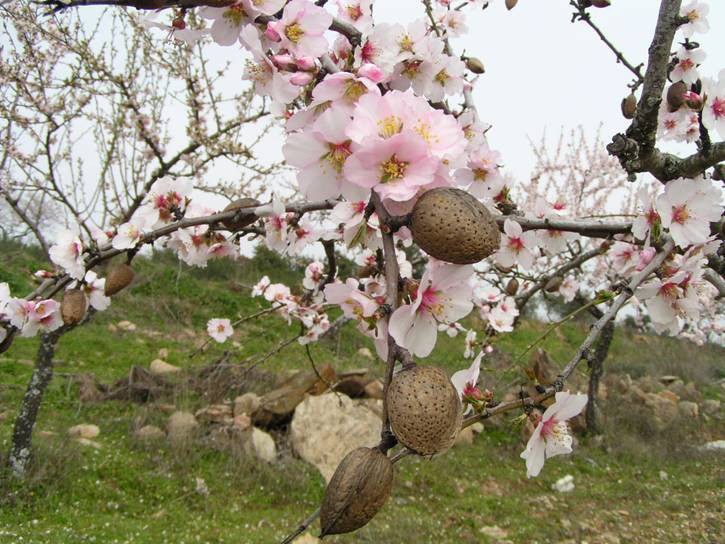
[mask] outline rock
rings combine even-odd
[[[169,385],[162,376],[155,375],[145,368],[138,366],[134,366],[127,377],[122,378],[118,380],[108,388],[108,392],[105,397],[106,400],[125,400],[144,403],[154,399],[163,394]]]
[[[252,423],[250,416],[244,413],[234,416],[232,425],[234,430],[243,431],[251,427]]]
[[[252,455],[261,460],[270,463],[274,462],[277,456],[277,451],[275,442],[271,435],[253,426],[249,432],[249,437],[245,444],[245,450],[248,454]]]
[[[252,415],[252,419],[255,425],[259,425],[263,427],[269,427],[283,423],[289,420],[298,404],[300,404],[306,395],[306,390],[289,386],[284,386],[266,394],[261,398],[259,407]]]
[[[201,423],[210,424],[232,424],[233,420],[232,407],[227,404],[215,404],[199,409],[195,414],[196,419]]]
[[[559,479],[552,485],[552,489],[560,493],[565,493],[573,491],[575,487],[574,483],[574,479],[572,475],[566,475]]]
[[[368,359],[374,359],[374,357],[370,349],[366,347],[362,347],[357,350],[357,355]]]
[[[383,415],[382,413],[383,407],[383,403],[382,399],[356,399],[354,402],[358,405],[362,406],[373,412],[375,414],[382,420]]]
[[[716,416],[720,414],[721,408],[721,400],[709,399],[702,402],[702,409],[703,413],[709,416]]]
[[[91,439],[96,437],[100,434],[100,430],[98,426],[91,424],[81,424],[70,427],[67,432],[70,437],[75,438]]]
[[[98,402],[104,398],[104,388],[96,379],[94,375],[90,373],[81,373],[76,376],[76,381],[78,382],[79,390],[79,400],[84,403]]]
[[[149,367],[150,372],[155,375],[160,376],[177,373],[181,370],[180,368],[170,364],[166,362],[161,359],[154,359],[151,363]]]
[[[124,331],[129,332],[134,332],[137,328],[135,324],[127,320],[122,320],[116,324],[117,328]]]
[[[142,427],[134,432],[134,437],[139,440],[143,442],[155,442],[165,438],[165,434],[163,430],[156,426],[152,425],[147,425]]]
[[[659,393],[659,396],[666,399],[671,401],[672,402],[677,403],[679,400],[679,396],[672,391],[668,390],[664,390]]]
[[[508,534],[505,530],[497,526],[483,526],[479,532],[490,538],[495,542],[501,542],[507,538]]]
[[[343,373],[338,376],[338,380],[335,385],[334,390],[344,394],[352,398],[356,398],[365,396],[365,389],[366,385],[374,380],[374,376],[370,373],[368,369],[362,369],[358,371],[351,371]]]
[[[198,426],[198,423],[194,415],[188,412],[180,411],[176,411],[170,416],[167,429],[169,441],[175,444],[180,444],[189,440]]]
[[[474,434],[473,430],[470,426],[465,428],[461,429],[456,438],[453,446],[468,445],[473,444]]]
[[[322,541],[320,539],[309,533],[305,533],[299,537],[295,540],[295,544],[318,544]]]
[[[160,348],[158,352],[158,358],[163,360],[167,358],[168,358],[169,352],[170,351],[166,348]]]
[[[164,403],[158,403],[154,405],[158,410],[167,414],[171,414],[178,410],[174,404]]]
[[[632,384],[629,388],[627,393],[631,402],[646,403],[648,394],[643,391],[638,385]]]
[[[110,323],[112,324],[108,324],[107,329],[108,331],[112,333],[116,333],[118,331],[118,327],[114,324]]]
[[[251,416],[260,406],[260,397],[254,393],[249,392],[235,398],[234,403],[233,413],[235,417],[244,414]]]
[[[678,376],[672,375],[668,375],[666,376],[662,376],[658,379],[663,385],[668,386],[673,383],[677,381],[681,381],[681,380]]]
[[[328,483],[341,459],[350,451],[358,447],[369,446],[379,441],[382,423],[380,418],[366,407],[341,394],[327,393],[319,396],[309,396],[296,409],[290,428],[290,439],[295,452],[304,460],[318,468]]]
[[[618,536],[613,533],[609,532],[604,532],[599,535],[599,539],[602,544],[620,544],[621,540]]]
[[[209,496],[209,490],[207,485],[204,479],[196,476],[195,481],[195,492],[203,496]]]
[[[652,376],[647,375],[640,378],[636,382],[640,389],[646,393],[652,393],[658,390],[659,388],[657,383]]]
[[[84,446],[92,447],[95,449],[99,449],[102,447],[101,444],[95,441],[88,438],[87,438],[80,437],[75,439],[76,442]]]
[[[646,393],[644,404],[652,411],[653,422],[657,431],[664,431],[678,415],[678,411],[677,404],[668,398],[652,393]]]
[[[697,403],[689,401],[680,401],[677,406],[678,406],[678,410],[681,416],[688,418],[697,418],[699,415],[699,408]]]
[[[480,434],[484,432],[485,428],[484,424],[480,422],[473,423],[470,427],[474,433],[475,434]]]
[[[725,440],[715,440],[717,441],[712,441],[705,444],[699,448],[705,451],[717,451],[715,452],[725,451]]]
[[[659,471],[659,476],[660,480],[665,481],[667,481],[669,477],[668,473],[662,470]]]
[[[384,388],[383,383],[380,379],[374,379],[365,386],[364,391],[364,395],[369,398],[376,399],[383,399],[383,392]]]

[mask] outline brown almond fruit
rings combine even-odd
[[[519,285],[519,281],[514,278],[512,278],[507,284],[505,288],[506,293],[511,296],[515,296],[518,291]]]
[[[107,296],[112,296],[124,289],[133,281],[135,275],[133,270],[130,265],[124,263],[112,268],[106,278],[104,293]]]
[[[388,412],[391,428],[399,442],[421,455],[430,456],[444,452],[452,446],[459,431],[462,419],[462,405],[455,387],[445,373],[437,367],[429,366],[416,366],[399,371],[393,378],[388,389],[387,400]]]
[[[239,216],[221,221],[222,225],[228,230],[234,232],[241,230],[251,225],[259,219],[252,211],[248,213],[241,213]],[[253,198],[243,197],[232,202],[224,208],[224,212],[246,208],[252,208],[262,205],[259,201]]]
[[[500,233],[494,217],[485,206],[469,193],[458,188],[437,188],[426,192],[418,199],[411,213],[410,229],[414,240],[422,250],[437,259],[456,264],[470,264],[478,262],[494,253],[500,247]]]
[[[320,512],[321,536],[353,532],[366,524],[377,514],[388,498],[392,488],[394,471],[392,463],[388,457],[376,448],[360,447],[348,453],[339,464],[326,489]]]
[[[682,81],[678,81],[669,86],[667,93],[666,98],[670,112],[676,112],[685,102],[685,94],[688,90],[688,86]]]
[[[627,97],[622,100],[621,107],[622,115],[627,119],[633,119],[636,113],[637,101],[635,95],[631,93]]]
[[[74,325],[80,322],[86,314],[87,304],[85,295],[83,291],[79,289],[69,289],[64,294],[60,307],[63,323],[67,325]]]

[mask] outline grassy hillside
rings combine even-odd
[[[107,384],[127,375],[133,365],[147,366],[165,348],[168,362],[190,370],[202,368],[228,352],[229,363],[252,363],[298,331],[271,314],[243,325],[230,342],[192,358],[188,356],[205,338],[204,325],[209,318],[246,316],[264,307],[262,301],[249,298],[249,288],[265,273],[275,281],[295,282],[304,269],[264,251],[253,259],[233,263],[217,261],[204,270],[190,269],[164,253],[136,263],[137,279],[133,288],[115,298],[111,308],[62,338],[56,356],[56,374],[42,408],[36,430],[37,461],[28,482],[20,483],[6,475],[0,478],[0,543],[158,542],[274,543],[318,506],[325,484],[316,469],[294,457],[285,441],[279,442],[280,460],[272,466],[198,442],[190,448],[142,445],[131,436],[132,430],[148,422],[163,427],[168,416],[159,405],[124,402],[80,403],[75,375],[88,372]],[[583,438],[574,455],[550,461],[539,478],[527,481],[520,453],[523,443],[519,429],[506,417],[474,440],[433,461],[409,457],[398,465],[392,499],[370,526],[348,537],[329,537],[329,542],[421,543],[458,542],[715,542],[722,533],[723,471],[721,458],[682,447],[725,436],[722,420],[702,418],[686,429],[640,438],[619,411],[617,417],[607,418],[604,438]],[[609,371],[641,376],[674,374],[697,384],[704,397],[723,400],[724,350],[618,330],[606,366]],[[0,451],[6,452],[16,411],[31,372],[38,340],[21,338],[0,359]],[[349,325],[337,335],[311,347],[315,361],[338,368],[369,367],[381,375],[383,366],[357,353],[359,348],[373,346]],[[31,289],[27,273],[42,265],[42,255],[6,242],[1,244],[0,282],[8,281],[14,294]],[[484,375],[494,386],[522,376],[516,357],[546,326],[529,320],[501,341],[497,360],[509,367],[503,376]],[[586,321],[560,328],[543,343],[557,365],[566,361],[586,333]],[[276,373],[310,366],[304,350],[295,343],[259,366],[262,372]],[[441,336],[432,361],[451,372],[469,364],[462,359],[462,340]],[[100,450],[67,441],[66,429],[79,422],[98,424]],[[207,402],[194,391],[180,389],[167,403],[194,410]],[[550,485],[565,474],[573,474],[577,488],[569,495],[553,492]],[[136,333],[125,332],[116,326],[122,319],[136,324]],[[195,491],[196,478],[203,478],[210,492],[206,496]]]

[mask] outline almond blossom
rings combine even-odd
[[[588,396],[584,394],[571,394],[567,392],[557,392],[555,396],[555,402],[547,408],[537,425],[524,450],[521,454],[521,458],[526,460],[527,474],[529,478],[538,476],[546,460],[557,455],[572,453],[572,438],[566,422],[580,413],[587,404]]]
[[[705,51],[699,48],[693,49],[689,49],[682,47],[677,53],[677,63],[670,74],[671,81],[676,81],[680,80],[689,85],[694,83],[700,78],[697,67],[704,62],[706,55]]]
[[[107,309],[111,303],[110,297],[105,296],[104,292],[106,279],[104,278],[99,278],[96,272],[90,269],[85,275],[84,279],[85,281],[83,289],[90,304],[95,310],[102,311]]]
[[[249,1],[239,1],[231,5],[223,7],[214,7],[206,6],[199,9],[198,13],[202,17],[213,21],[210,30],[211,37],[218,44],[224,46],[229,46],[234,44],[238,40],[241,31],[244,26],[253,20],[250,16]]]
[[[31,337],[35,335],[40,331],[49,332],[59,328],[63,323],[60,313],[60,304],[56,301],[52,299],[37,301],[30,301],[22,299],[13,298],[8,301],[5,310],[9,318],[12,325],[21,331],[21,336],[26,337]]]
[[[141,228],[132,222],[127,222],[122,224],[117,228],[117,232],[112,241],[112,247],[121,250],[134,248],[140,240],[143,234]]]
[[[454,176],[458,185],[465,186],[472,195],[480,199],[492,200],[503,188],[505,182],[499,170],[500,153],[492,150],[486,144],[482,144],[469,154],[467,168],[456,169]]]
[[[499,250],[495,253],[494,257],[497,263],[505,267],[512,267],[518,264],[525,270],[529,270],[533,266],[535,258],[535,253],[537,249],[537,236],[535,232],[531,231],[524,232],[520,224],[510,219],[506,219],[504,223],[504,234],[501,239],[501,245]]]
[[[85,265],[83,251],[83,244],[80,238],[79,229],[77,227],[61,231],[56,238],[56,243],[49,250],[49,256],[52,262],[62,268],[71,277],[75,279],[81,279],[85,273]]]
[[[720,189],[715,187],[708,181],[703,179],[695,180],[680,178],[667,183],[664,192],[657,199],[656,206],[661,218],[663,227],[668,228],[673,239],[678,246],[683,248],[691,244],[704,243],[710,235],[709,223],[718,221],[723,213],[723,207],[720,203],[722,197]]]
[[[251,293],[251,297],[262,296],[265,292],[268,286],[269,287],[271,283],[269,277],[265,275],[261,278],[259,282],[253,286]]]
[[[463,401],[468,397],[476,398],[480,393],[477,387],[480,371],[480,364],[485,352],[481,351],[474,359],[469,368],[455,372],[450,379],[457,391],[460,399]],[[466,409],[466,413],[470,411],[472,407],[468,406]]]
[[[332,23],[332,16],[326,11],[308,0],[291,0],[284,8],[281,19],[268,22],[268,29],[279,42],[280,47],[284,48],[297,57],[311,57],[316,58],[327,52],[329,45],[324,35]]]
[[[695,33],[706,33],[709,29],[709,24],[707,18],[709,10],[709,6],[705,3],[698,0],[693,0],[680,8],[680,17],[685,17],[689,22],[679,27],[685,37],[690,38]]]
[[[208,321],[207,326],[207,331],[210,337],[219,343],[223,343],[234,334],[233,328],[229,319],[213,318]]]
[[[642,186],[637,192],[638,198],[642,206],[643,212],[638,215],[633,222],[632,227],[632,233],[637,239],[645,241],[649,240],[649,235],[654,229],[658,229],[661,222],[659,215],[655,207],[655,199],[651,197],[646,187]]]
[[[315,261],[309,264],[308,264],[305,270],[305,275],[302,282],[305,289],[312,290],[317,289],[324,279],[324,265],[319,262]]]
[[[636,291],[636,295],[639,299],[644,301],[656,331],[659,332],[668,331],[675,335],[680,329],[682,324],[681,319],[686,318],[696,319],[699,314],[700,304],[694,290],[687,288],[688,276],[687,271],[681,270],[671,276],[664,279],[656,278],[644,284]]]
[[[702,123],[709,130],[717,132],[721,138],[725,138],[725,68],[719,72],[717,82],[710,78],[703,79],[703,93],[705,96],[705,102],[702,114]]]
[[[389,319],[389,332],[399,346],[409,350],[414,356],[427,357],[434,348],[437,338],[437,326],[439,322],[447,323],[461,319],[470,313],[472,306],[472,288],[470,281],[473,274],[473,266],[465,266],[430,261],[415,294],[412,304],[401,305]]]
[[[372,141],[349,157],[344,168],[345,177],[359,186],[376,190],[383,199],[391,199],[397,201],[406,201],[415,196],[419,188],[433,182],[437,165],[435,160],[429,155],[426,143],[416,132],[406,130],[385,140]]]
[[[286,104],[293,101],[299,93],[299,88],[291,82],[289,74],[282,74],[266,54],[262,46],[258,31],[251,23],[243,28],[240,35],[240,40],[251,53],[253,60],[246,60],[244,78],[253,82],[256,93],[269,96],[277,103]]]
[[[338,9],[337,14],[339,19],[350,24],[362,33],[366,33],[372,29],[373,22],[372,11],[372,6],[373,0],[335,0]]]
[[[575,297],[578,292],[579,284],[573,276],[566,276],[559,287],[559,293],[563,298],[565,302],[571,302]]]
[[[155,228],[159,222],[165,223],[176,219],[175,214],[183,214],[190,196],[193,190],[193,181],[189,179],[176,179],[169,177],[163,177],[156,181],[150,188],[145,204],[138,209],[134,216],[134,223],[145,228]]]
[[[359,289],[359,282],[353,278],[349,278],[343,283],[331,283],[325,286],[324,291],[326,301],[331,304],[339,305],[346,317],[359,320],[372,317],[379,307],[378,303]]]

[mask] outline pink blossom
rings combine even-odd
[[[557,455],[572,453],[572,438],[569,432],[566,421],[578,415],[586,406],[588,398],[585,394],[571,394],[567,392],[557,392],[555,396],[556,402],[547,408],[536,427],[521,457],[526,460],[527,474],[529,478],[537,476],[543,467],[545,460]]]
[[[238,39],[241,31],[244,26],[252,21],[249,11],[249,3],[240,1],[232,5],[219,8],[213,7],[201,7],[198,12],[202,17],[213,21],[210,31],[213,40],[218,44],[224,46],[229,46],[234,44]]]
[[[372,4],[373,0],[335,0],[338,9],[337,14],[339,19],[350,24],[362,33],[366,33],[370,31],[373,25],[372,8]]]
[[[407,130],[384,140],[371,140],[348,158],[344,168],[344,173],[348,180],[362,187],[373,189],[383,198],[398,201],[406,201],[415,196],[419,187],[432,183],[437,166],[436,162],[429,154],[425,141],[416,133]]]
[[[353,278],[349,278],[343,283],[331,283],[325,286],[324,291],[326,301],[331,304],[339,305],[346,317],[359,320],[372,317],[379,307],[378,303],[359,289],[359,284],[357,280]]]
[[[193,190],[193,181],[188,179],[177,179],[169,177],[162,177],[152,185],[146,198],[146,202],[134,215],[134,223],[143,228],[155,228],[159,222],[166,223],[176,219],[175,213],[180,213],[184,211]]]
[[[635,237],[640,240],[649,240],[649,234],[655,226],[660,224],[660,218],[655,206],[655,199],[650,196],[646,187],[642,186],[638,192],[638,198],[642,206],[643,212],[636,217],[632,225],[632,232]]]
[[[442,101],[445,97],[462,93],[464,85],[463,75],[466,68],[464,63],[459,58],[442,54],[435,62],[427,62],[422,65],[421,69],[423,77],[427,78],[428,82],[428,87],[424,93],[427,98],[434,102]]]
[[[271,284],[269,277],[265,275],[261,278],[259,282],[252,287],[251,297],[262,296],[267,288]]]
[[[49,332],[59,328],[63,323],[60,313],[60,305],[57,301],[50,299],[38,301],[29,301],[22,299],[13,298],[8,301],[6,305],[5,311],[10,319],[10,323],[21,331],[21,336],[26,337],[31,337],[35,335],[40,331]]]
[[[463,186],[467,186],[467,190],[474,196],[480,199],[485,199],[492,200],[501,190],[504,186],[505,182],[499,171],[500,153],[492,150],[485,144],[479,147],[469,154],[467,168],[460,168],[455,171],[456,184]]]
[[[235,333],[229,319],[212,318],[207,322],[207,331],[210,337],[219,343],[223,343]]]
[[[84,279],[85,279],[84,291],[89,300],[90,305],[96,310],[101,311],[105,310],[111,305],[111,298],[106,296],[104,292],[106,279],[97,277],[96,272],[89,270],[86,274]]]
[[[465,342],[464,357],[467,359],[473,357],[475,350],[477,334],[475,330],[471,329],[466,334]]]
[[[504,223],[504,235],[502,236],[500,249],[495,253],[494,257],[497,263],[505,267],[511,267],[518,264],[525,270],[530,269],[534,264],[537,238],[535,232],[530,231],[524,232],[519,223],[508,218]]]
[[[56,238],[56,243],[49,250],[49,256],[52,262],[62,268],[71,277],[75,279],[81,279],[85,273],[85,265],[83,251],[83,244],[80,238],[79,232],[77,227],[61,231]]]
[[[455,387],[462,401],[464,397],[464,392],[468,388],[472,388],[476,387],[479,378],[481,361],[485,353],[482,350],[474,359],[469,368],[455,372],[451,377],[451,381]],[[470,406],[467,410],[470,410]]]
[[[251,24],[244,27],[241,33],[240,40],[249,50],[252,54],[253,60],[246,61],[244,78],[253,82],[256,92],[263,95],[267,95],[280,104],[286,104],[293,101],[299,93],[299,89],[291,82],[289,74],[282,74],[266,54],[262,46],[258,31]]]
[[[703,125],[709,130],[718,132],[720,138],[725,138],[725,68],[719,72],[717,82],[710,78],[703,79],[703,93],[705,100],[702,116]]]
[[[297,255],[308,245],[319,238],[319,233],[317,228],[310,220],[303,216],[294,227],[290,229],[288,237],[289,244],[287,248],[289,255]]]
[[[638,250],[635,245],[619,241],[614,243],[608,252],[608,256],[612,259],[612,264],[615,270],[620,274],[624,276],[630,275],[635,270],[638,259]]]
[[[575,297],[577,293],[579,288],[579,284],[573,276],[566,276],[559,287],[559,294],[561,294],[565,302],[571,302]]]
[[[650,246],[643,249],[640,253],[638,262],[636,268],[638,272],[643,270],[653,259],[656,253],[656,249]]]
[[[112,241],[112,247],[119,250],[126,249],[130,249],[136,246],[140,240],[142,235],[142,232],[139,226],[132,222],[127,222],[122,224],[117,228],[117,232]]]
[[[390,318],[389,331],[398,345],[407,349],[415,356],[424,357],[429,355],[435,345],[437,337],[437,323],[441,322],[446,323],[459,320],[466,316],[472,309],[472,287],[470,282],[473,272],[472,267],[430,261],[418,287],[413,303],[400,306]]]
[[[454,322],[450,323],[440,323],[438,326],[438,332],[446,332],[447,335],[452,338],[457,336],[460,331],[465,330],[458,322]]]
[[[667,330],[675,334],[681,329],[681,317],[698,318],[700,305],[695,292],[685,287],[688,277],[687,271],[681,270],[672,276],[662,279],[656,278],[642,285],[636,292],[637,298],[644,301],[656,331],[661,332]]]
[[[321,262],[314,261],[307,266],[305,270],[305,275],[303,279],[303,288],[310,290],[316,290],[324,279],[324,266]]]
[[[515,318],[520,314],[513,298],[507,296],[500,300],[496,306],[486,313],[486,317],[488,320],[491,327],[498,332],[512,332]]]
[[[324,35],[332,22],[332,15],[308,0],[292,0],[285,6],[281,20],[268,22],[268,27],[274,30],[280,38],[280,47],[285,48],[297,57],[318,57],[327,52],[329,45]]]
[[[722,191],[704,179],[692,180],[680,178],[667,183],[664,192],[657,199],[656,206],[661,218],[663,227],[668,228],[672,237],[678,246],[685,247],[691,244],[702,243],[706,241],[710,233],[709,223],[718,221],[723,213],[722,198]]]
[[[314,123],[310,129],[289,135],[282,150],[286,160],[290,165],[299,168],[297,176],[301,191],[309,200],[321,200],[338,197],[342,193],[347,200],[357,201],[367,197],[368,191],[347,181],[344,175],[343,170],[348,158],[352,154],[350,141],[345,134],[345,127],[350,118],[343,109],[333,107],[324,112]]]

